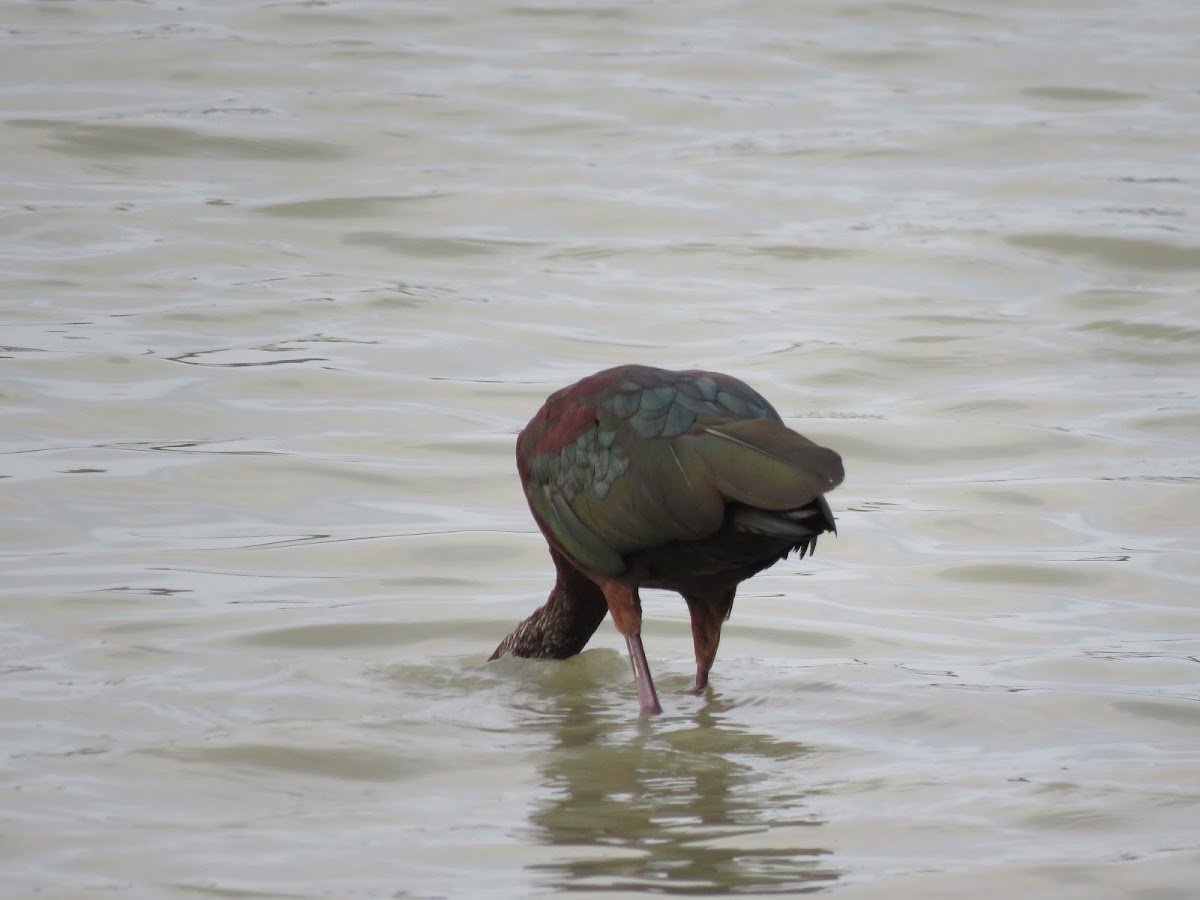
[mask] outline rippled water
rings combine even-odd
[[[2,212],[0,706],[0,876],[6,896],[519,897],[535,894],[836,894],[839,898],[1192,897],[1200,874],[1200,555],[1197,538],[1200,347],[1200,68],[1194,3],[767,3],[114,2],[5,3]],[[667,712],[641,721],[622,643],[606,624],[588,651],[569,662],[485,661],[498,639],[546,596],[552,568],[521,497],[511,458],[514,435],[552,388],[622,360],[726,370],[756,385],[795,427],[844,454],[848,481],[831,498],[842,532],[810,561],[783,563],[745,586],[718,657],[711,696],[693,697],[687,609],[673,594],[647,596],[646,644]]]

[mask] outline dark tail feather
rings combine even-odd
[[[800,552],[801,558],[815,550],[817,536],[826,532],[836,533],[836,522],[824,496],[818,495],[812,502],[800,508],[777,512],[746,506],[738,506],[732,513],[732,520],[738,530],[762,536],[794,541]]]

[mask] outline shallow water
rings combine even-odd
[[[1197,540],[1200,349],[1198,14],[1191,4],[793,3],[132,3],[7,3],[0,134],[5,158],[0,461],[0,752],[4,762],[0,877],[6,896],[483,897],[830,893],[840,898],[1191,897],[1200,874],[1200,557]],[[693,697],[687,609],[674,595],[648,593],[645,640],[666,713],[641,721],[622,643],[609,624],[570,662],[485,661],[498,639],[546,596],[552,567],[525,507],[511,459],[514,435],[552,388],[622,360],[726,370],[759,387],[793,426],[844,454],[848,480],[831,498],[841,529],[811,560],[785,562],[744,586],[705,697]]]

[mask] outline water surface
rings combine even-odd
[[[0,620],[0,873],[7,897],[467,897],[829,894],[840,898],[1191,897],[1200,878],[1200,554],[1197,547],[1200,326],[1198,15],[1191,4],[707,2],[693,3],[117,3],[7,3],[0,101],[4,161],[0,383]],[[498,639],[546,596],[552,571],[511,464],[513,437],[551,389],[624,360],[725,370],[759,387],[794,427],[844,454],[848,480],[831,498],[841,531],[810,560],[785,562],[744,586],[705,697],[687,694],[693,661],[685,605],[674,595],[647,593],[646,644],[667,712],[641,721],[622,642],[609,625],[570,662],[485,661]]]

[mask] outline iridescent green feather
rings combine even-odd
[[[596,573],[617,577],[624,569],[623,555],[678,540],[698,540],[717,532],[724,520],[726,503],[732,501],[773,511],[800,507],[842,480],[839,456],[788,429],[768,402],[741,381],[714,373],[675,372],[631,366],[611,371],[607,389],[577,398],[595,411],[595,424],[556,453],[544,453],[529,461],[528,496],[537,513],[569,554]]]

